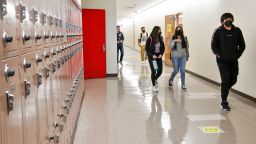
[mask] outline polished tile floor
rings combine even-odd
[[[186,73],[187,92],[180,89],[179,74],[175,80],[173,88],[167,86],[168,80],[172,69],[168,67],[164,67],[163,75],[159,79],[159,93],[153,93],[150,78],[150,70],[148,64],[142,65],[139,59],[139,53],[126,47],[123,65],[119,65],[119,78],[95,79],[85,80],[85,96],[75,137],[74,144],[256,144],[256,103],[243,98],[238,95],[231,93],[229,99],[231,106],[231,112],[222,112],[219,105],[220,99],[219,88],[209,83]]]

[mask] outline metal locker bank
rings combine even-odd
[[[72,139],[84,92],[84,84],[83,51],[81,10],[74,0],[0,0],[0,144],[68,144],[72,143]]]

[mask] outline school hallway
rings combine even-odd
[[[219,87],[186,73],[186,81],[187,91],[182,91],[180,84],[179,73],[176,77],[172,88],[168,88],[168,82],[172,68],[164,66],[162,75],[159,79],[159,93],[152,93],[152,86],[150,78],[150,69],[148,64],[142,65],[140,60],[140,56],[138,52],[125,46],[125,52],[123,66],[119,65],[119,78],[93,79],[85,80],[85,93],[75,136],[74,144],[209,144],[256,144],[256,108],[255,103],[231,92],[229,98],[231,108],[231,112],[223,112],[220,107],[220,92]]]

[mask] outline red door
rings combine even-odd
[[[84,59],[84,66],[85,70],[84,71],[85,75],[85,79],[94,78],[102,78],[106,77],[106,42],[105,21],[105,10],[89,9],[83,9],[82,11],[83,31],[83,39]]]

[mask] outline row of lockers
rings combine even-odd
[[[83,48],[81,20],[81,11],[72,0],[0,0],[0,95],[0,144],[46,144],[53,143],[68,144],[72,142],[72,136],[76,122],[84,91],[83,70]]]

